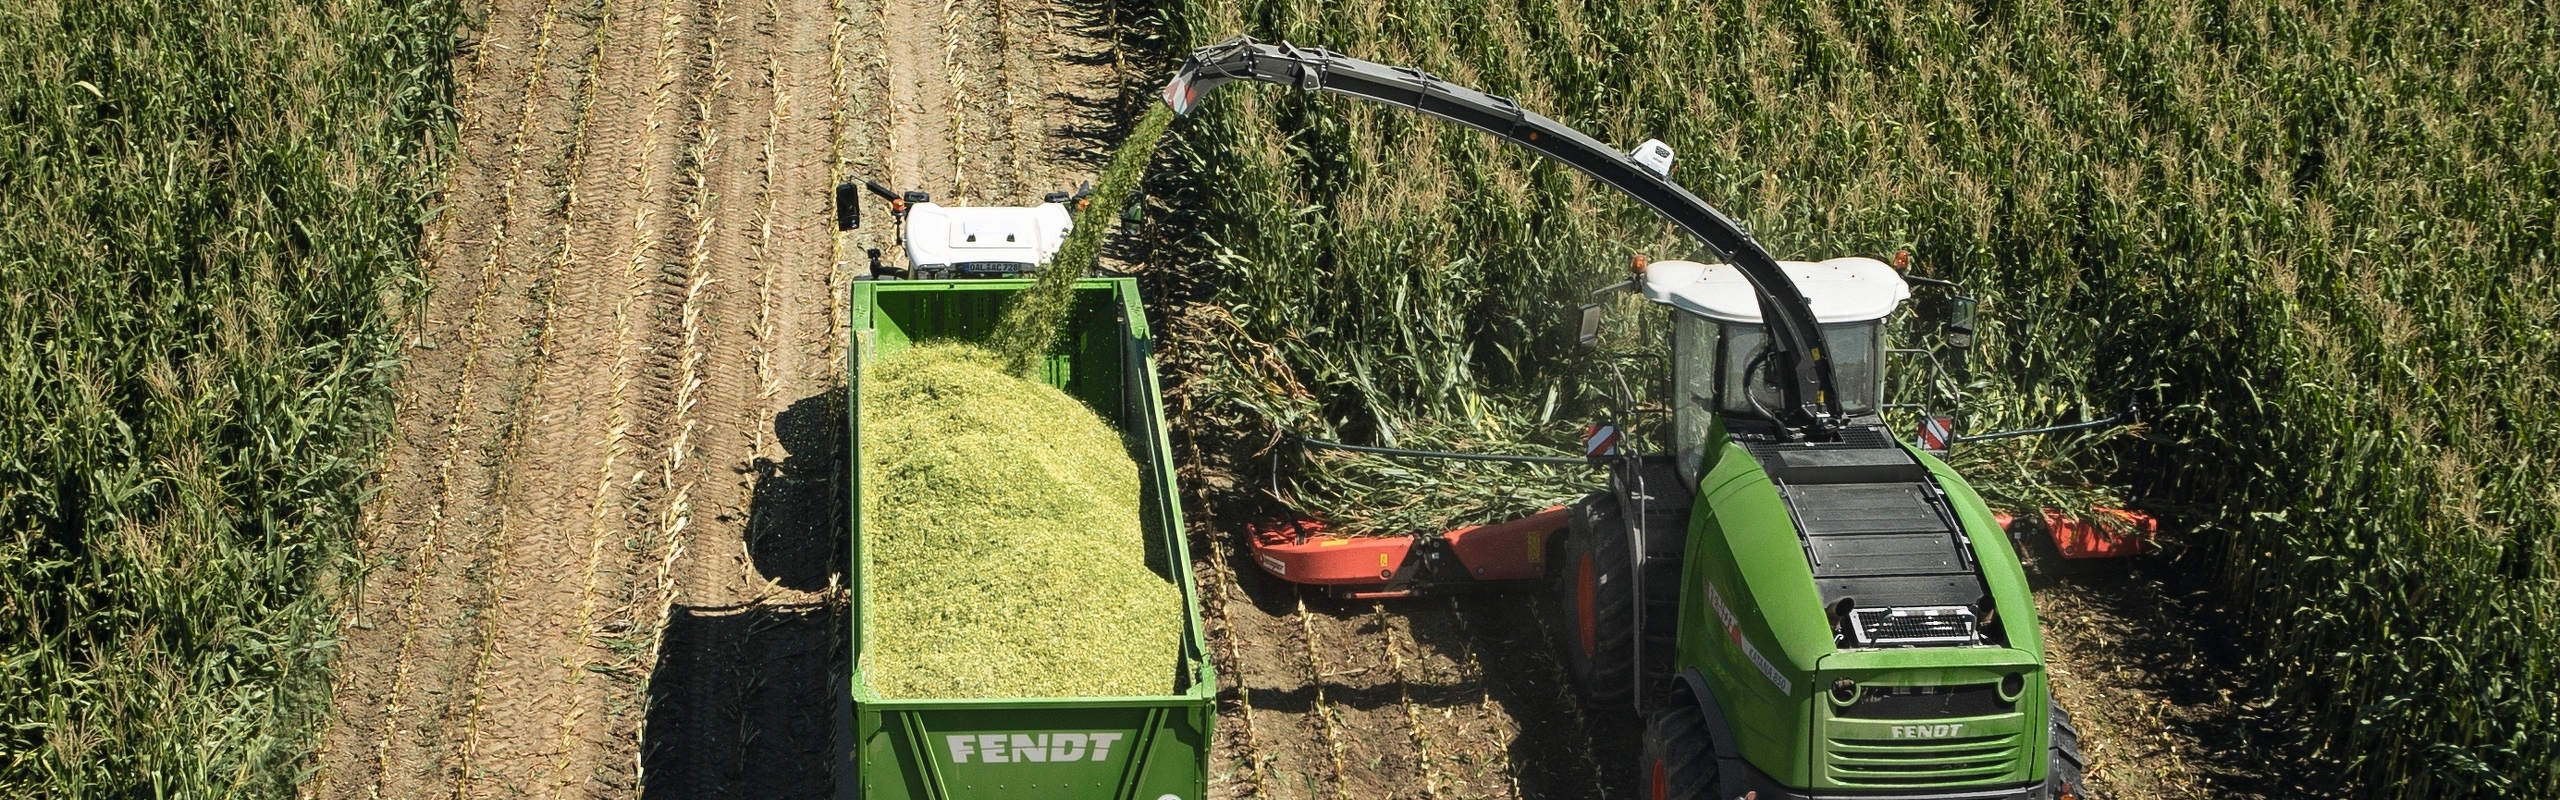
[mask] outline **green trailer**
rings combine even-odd
[[[1052,698],[886,699],[873,692],[865,676],[870,644],[865,613],[873,587],[867,583],[859,469],[853,470],[850,536],[850,718],[852,776],[839,776],[839,795],[879,800],[989,798],[1048,798],[1080,800],[1196,800],[1204,795],[1214,719],[1215,675],[1207,659],[1197,589],[1191,575],[1149,330],[1134,279],[1079,279],[1068,328],[1042,369],[1045,380],[1084,402],[1120,430],[1141,472],[1141,514],[1149,541],[1148,563],[1178,588],[1186,608],[1180,663],[1169,695],[1128,697]],[[1032,285],[1030,280],[983,279],[954,281],[864,281],[852,288],[849,357],[852,464],[861,464],[863,435],[860,381],[864,362],[924,340],[984,340],[1008,297]]]

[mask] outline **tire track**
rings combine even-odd
[[[1346,764],[1347,746],[1340,730],[1341,720],[1338,711],[1328,700],[1325,691],[1328,677],[1320,637],[1307,610],[1303,589],[1297,589],[1295,616],[1300,628],[1305,659],[1305,681],[1311,692],[1310,714],[1325,743],[1329,767],[1328,784],[1336,798],[1350,798],[1349,776]]]
[[[1550,678],[1558,699],[1578,736],[1580,746],[1575,748],[1579,761],[1588,769],[1590,784],[1595,787],[1607,786],[1607,774],[1595,756],[1596,742],[1592,732],[1592,724],[1572,686],[1571,679],[1562,661],[1554,657],[1552,651],[1540,650],[1541,658],[1549,669]],[[1552,643],[1558,639],[1548,624],[1543,610],[1532,605],[1531,610],[1539,640]]]
[[[1476,745],[1462,755],[1470,763],[1480,765],[1475,778],[1481,780],[1487,770],[1499,777],[1503,796],[1522,797],[1516,769],[1507,749],[1487,740],[1508,740],[1514,732],[1503,725],[1504,718],[1496,704],[1475,647],[1476,635],[1467,623],[1464,612],[1454,596],[1447,599],[1448,617],[1457,634],[1458,649],[1451,657],[1450,667],[1458,693],[1445,707],[1461,704],[1472,695],[1478,724],[1485,725],[1488,736],[1471,736],[1462,723],[1452,739]],[[1493,796],[1488,790],[1484,795]]]
[[[516,554],[519,520],[544,506],[524,502],[521,476],[542,474],[525,451],[526,442],[547,431],[546,364],[558,351],[562,274],[573,266],[575,223],[582,213],[579,188],[588,148],[584,139],[614,14],[591,6],[564,30],[562,1],[549,0],[535,14],[493,9],[493,32],[518,22],[531,29],[529,47],[508,48],[508,38],[493,33],[480,52],[529,51],[502,174],[461,172],[462,198],[486,197],[494,219],[484,239],[473,313],[460,338],[465,354],[455,366],[412,370],[411,394],[453,393],[439,462],[428,480],[407,483],[395,475],[386,498],[426,496],[429,513],[413,554],[398,641],[373,643],[352,635],[346,675],[387,674],[378,717],[343,716],[339,726],[371,740],[370,764],[362,784],[323,778],[320,792],[334,796],[467,796],[475,794],[492,693],[516,688],[492,683],[515,619],[495,612],[521,582]],[[497,444],[479,466],[488,472],[487,492],[463,490],[464,431],[483,404],[500,424]],[[529,277],[525,300],[533,305],[514,328],[500,327],[496,307]],[[554,246],[540,247],[529,215],[548,213],[560,222]],[[587,41],[593,48],[565,68],[554,63],[560,41]],[[554,203],[548,211],[531,211],[526,184],[537,181],[552,192]],[[549,170],[528,171],[534,152],[560,152]],[[464,628],[449,636],[436,628],[430,616]],[[429,601],[442,596],[459,601],[447,606]],[[562,141],[558,150],[535,142]],[[456,213],[477,209],[457,203]]]
[[[658,516],[656,572],[653,580],[655,621],[645,638],[645,647],[637,668],[643,685],[654,676],[679,595],[676,566],[686,553],[687,533],[692,523],[696,471],[686,464],[695,454],[694,434],[701,423],[691,413],[704,397],[704,292],[711,284],[709,244],[716,200],[708,191],[706,172],[719,139],[715,107],[728,80],[721,33],[727,21],[724,0],[712,0],[705,9],[709,30],[701,39],[709,70],[693,100],[695,114],[677,184],[690,187],[681,205],[690,245],[684,263],[664,265],[662,272],[686,288],[673,313],[676,339],[671,390],[673,402],[666,425],[670,435],[661,452],[658,480],[665,497]],[[632,736],[639,750],[637,772],[642,786],[648,786],[648,722],[651,710],[644,702],[642,717],[633,721]],[[671,29],[678,18],[669,16]]]
[[[1236,697],[1232,704],[1222,704],[1221,717],[1229,716],[1230,708],[1235,719],[1221,722],[1228,732],[1219,744],[1237,759],[1243,761],[1248,788],[1255,798],[1270,798],[1274,796],[1268,782],[1267,757],[1257,737],[1252,685],[1244,679],[1243,635],[1238,629],[1231,608],[1236,601],[1236,580],[1231,567],[1232,560],[1223,537],[1209,529],[1198,537],[1206,540],[1211,558],[1208,580],[1212,588],[1205,623],[1209,625],[1218,674],[1223,684],[1221,694],[1231,689]],[[1197,443],[1190,448],[1193,463],[1199,463]],[[1207,502],[1203,492],[1198,499]]]
[[[841,408],[830,391],[838,377],[830,213],[836,120],[801,109],[828,100],[835,70],[835,19],[768,0],[738,7],[722,24],[738,34],[702,57],[726,92],[698,106],[700,131],[689,177],[687,271],[702,288],[690,299],[686,384],[699,411],[688,419],[689,461],[683,468],[692,515],[678,554],[663,563],[667,582],[659,648],[652,653],[642,756],[647,793],[675,796],[806,796],[827,791],[828,689],[839,629],[830,587],[840,490]]]
[[[564,472],[593,476],[561,499],[561,529],[581,531],[564,551],[584,555],[570,563],[576,586],[554,602],[570,610],[555,633],[528,627],[527,638],[543,652],[542,664],[558,663],[557,692],[539,699],[538,730],[525,730],[524,784],[541,787],[549,797],[626,796],[638,787],[637,762],[630,754],[641,682],[634,633],[647,545],[656,535],[655,498],[641,468],[622,478],[622,461],[657,437],[653,423],[669,403],[647,380],[662,349],[664,298],[672,291],[658,269],[657,248],[665,238],[655,222],[673,196],[663,179],[676,165],[663,128],[680,85],[682,27],[690,9],[672,0],[661,0],[631,17],[630,45],[603,79],[605,139],[632,150],[629,160],[596,163],[594,179],[610,187],[600,206],[627,214],[628,224],[603,226],[570,238],[563,259],[590,252],[594,263],[619,265],[592,276],[582,308],[594,317],[588,358],[605,366],[569,392],[601,401],[582,418],[593,421],[564,428],[562,450],[586,449],[591,467]],[[548,740],[548,752],[532,749],[530,742]],[[553,610],[527,598],[536,613]]]
[[[1208,590],[1212,653],[1220,659],[1222,701],[1214,772],[1229,775],[1211,786],[1210,797],[1319,798],[1392,796],[1554,798],[1625,796],[1637,731],[1632,715],[1585,712],[1565,676],[1552,637],[1544,632],[1545,593],[1527,586],[1510,592],[1344,604],[1264,574],[1215,520],[1217,492],[1202,485],[1196,514],[1206,543],[1194,549],[1209,561],[1194,564]],[[1187,486],[1219,482],[1192,474]]]
[[[504,170],[495,178],[494,205],[482,234],[482,253],[458,336],[463,349],[454,370],[453,394],[440,419],[420,419],[425,427],[411,428],[413,440],[435,442],[431,449],[410,448],[419,454],[437,453],[434,464],[410,467],[429,474],[417,544],[398,566],[409,578],[395,622],[399,631],[382,693],[339,705],[378,708],[368,748],[372,757],[363,795],[379,797],[391,774],[392,752],[400,746],[401,718],[421,708],[407,704],[414,677],[412,658],[431,628],[425,604],[431,585],[443,592],[468,592],[469,577],[446,574],[444,557],[454,539],[471,536],[468,518],[473,510],[464,485],[496,480],[493,461],[464,465],[465,442],[473,431],[497,431],[497,461],[503,462],[511,419],[502,400],[514,374],[514,363],[488,363],[493,350],[516,355],[517,337],[492,336],[492,317],[518,306],[501,287],[510,283],[506,267],[512,228],[518,220],[521,179],[535,136],[559,14],[559,0],[548,0],[533,14],[505,15],[507,20],[530,23],[530,45],[517,94],[511,98],[485,97],[490,105],[513,99],[513,125],[504,145]],[[461,237],[455,237],[452,249],[443,250],[429,274],[451,272],[462,254]],[[495,24],[476,58],[484,58],[490,48],[505,48],[507,26]],[[359,666],[346,672],[358,677],[343,684],[355,695],[370,689],[369,672]],[[458,183],[489,177],[469,167],[456,172]],[[501,407],[483,408],[483,391],[501,393]],[[437,302],[431,296],[425,325],[434,327]],[[354,629],[372,630],[359,605]],[[435,735],[429,732],[421,746],[432,751]],[[433,343],[422,334],[419,349],[432,349]],[[433,396],[413,391],[411,395],[423,400]],[[482,155],[475,164],[497,160]],[[433,704],[433,697],[421,697],[419,703]],[[343,757],[346,747],[330,748]]]
[[[1397,621],[1390,618],[1383,601],[1373,601],[1373,621],[1380,633],[1379,642],[1382,656],[1386,661],[1394,685],[1421,781],[1421,798],[1432,800],[1438,796],[1441,779],[1430,757],[1435,751],[1430,735],[1425,729],[1420,708],[1414,700],[1411,683],[1408,679],[1404,651],[1398,639],[1411,640],[1409,632],[1399,631]]]
[[[588,130],[592,117],[600,67],[612,20],[610,0],[598,0],[591,6],[595,23],[589,48],[575,79],[577,90],[570,116],[567,151],[553,177],[559,184],[557,245],[536,285],[541,297],[542,312],[537,324],[533,363],[506,437],[509,468],[500,473],[503,480],[492,492],[498,507],[492,540],[486,547],[494,556],[482,609],[495,609],[502,604],[516,559],[514,529],[520,499],[514,493],[530,466],[543,459],[518,459],[519,444],[545,407],[544,384],[557,355],[560,284],[575,263],[574,234],[581,220],[580,174],[589,150]],[[469,695],[462,724],[463,740],[456,749],[451,799],[471,798],[492,674],[498,671],[499,645],[506,631],[499,627],[501,614],[483,613],[479,633],[480,647],[472,672]]]

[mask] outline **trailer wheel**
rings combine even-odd
[[[1568,670],[1583,698],[1602,706],[1626,702],[1633,688],[1632,619],[1634,604],[1626,528],[1614,496],[1596,492],[1574,503],[1569,510],[1569,532],[1563,547],[1562,571],[1556,586],[1564,618],[1563,626]]]
[[[1648,715],[1643,741],[1643,755],[1639,763],[1638,786],[1645,800],[1709,800],[1717,796],[1718,770],[1703,714],[1695,703],[1681,696]]]
[[[2067,712],[2049,698],[2049,766],[2045,797],[2055,800],[2094,800],[2084,781],[2084,762],[2076,731]]]

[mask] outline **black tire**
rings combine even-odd
[[[2068,713],[2055,702],[2049,700],[2049,766],[2045,797],[2054,800],[2095,800],[2086,785],[2084,777],[2084,760],[2076,730]]]
[[[1569,533],[1563,545],[1556,591],[1564,620],[1562,627],[1568,670],[1581,696],[1594,707],[1613,708],[1627,703],[1633,688],[1633,617],[1635,601],[1626,529],[1614,495],[1594,492],[1573,504],[1569,512]]]
[[[1647,800],[1710,800],[1717,797],[1718,769],[1706,720],[1694,701],[1684,695],[1675,695],[1667,704],[1648,715],[1636,780],[1639,796]]]

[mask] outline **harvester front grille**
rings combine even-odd
[[[1835,715],[1842,718],[1896,720],[1927,720],[2000,715],[2014,712],[2016,702],[2000,698],[1995,684],[1947,686],[1865,686],[1854,703],[1836,710]]]
[[[1858,645],[1870,646],[1945,644],[1976,644],[1979,640],[1976,614],[1969,608],[1961,606],[1939,606],[1935,607],[1862,608],[1851,611],[1853,634]]]
[[[2014,733],[1988,736],[1926,739],[1871,739],[1829,738],[1825,764],[1832,782],[1849,787],[1905,787],[1968,784],[2001,779],[2016,773],[2023,735]]]

